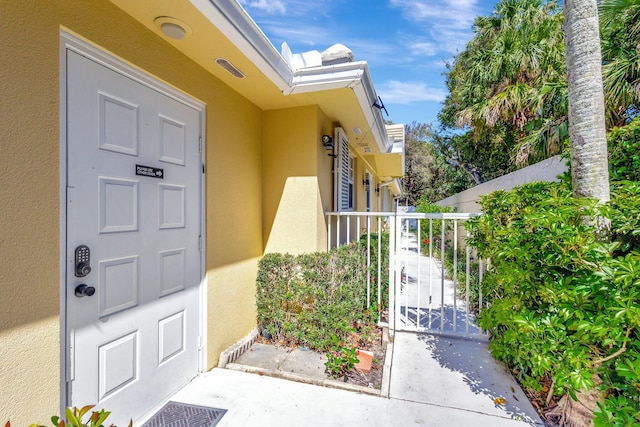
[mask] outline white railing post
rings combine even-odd
[[[378,256],[377,271],[377,299],[378,319],[379,323],[381,319],[382,306],[381,279],[382,253],[382,241],[381,216],[378,216],[377,221],[378,243],[378,247],[377,252]]]
[[[470,247],[467,241],[465,241],[466,245],[465,248],[466,254],[465,258],[466,260],[465,271],[466,275],[465,288],[465,302],[466,306],[465,315],[465,333],[469,334],[469,321],[470,299]],[[468,232],[467,235],[468,238]]]
[[[441,290],[440,288],[441,296],[441,309],[440,330],[443,331],[444,329],[445,307],[444,308],[445,274],[445,223],[444,216],[441,215]]]
[[[433,219],[429,217],[429,303],[428,314],[429,318],[428,323],[428,328],[431,329],[432,325],[432,310],[433,288]]]
[[[331,245],[332,225],[333,218],[332,215],[328,214],[327,217],[327,249],[328,253],[331,249]]]
[[[453,224],[454,231],[453,238],[454,242],[453,243],[453,332],[456,333],[457,331],[457,294],[458,290],[457,273],[457,266],[458,230],[458,220],[454,219]]]
[[[396,218],[395,216],[390,219],[389,253],[389,306],[388,310],[389,322],[389,327],[393,333],[396,329],[395,323],[396,315],[395,311],[396,309],[395,297],[396,293],[397,268],[396,262],[396,240],[397,236],[396,229]]]
[[[483,279],[483,263],[481,259],[478,259],[479,267],[479,290],[478,288],[479,296],[479,301],[478,314],[482,313],[483,303],[482,283]],[[480,327],[480,331],[482,334],[482,330]]]
[[[366,216],[367,222],[367,308],[369,308],[371,304],[371,216]]]

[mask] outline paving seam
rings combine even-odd
[[[380,390],[365,387],[336,381],[330,380],[322,380],[282,371],[255,367],[233,363],[226,364],[226,369],[261,375],[313,385],[345,390],[380,397],[384,397]]]
[[[527,422],[531,425],[540,426],[545,426],[545,424],[540,424],[535,422],[531,422],[524,419],[525,418],[520,419],[507,416],[502,416],[495,414],[488,413],[475,410],[466,409],[453,406],[449,406],[432,403],[399,398],[390,397],[391,400],[393,400],[411,403],[442,408],[455,410],[463,412],[471,413],[503,419],[516,421]]]

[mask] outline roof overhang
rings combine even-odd
[[[388,148],[387,152],[379,153],[368,156],[367,160],[375,169],[378,173],[379,177],[384,180],[389,180],[393,178],[400,178],[404,176],[405,170],[405,129],[403,124],[394,124],[390,125],[385,125],[386,132],[388,140]]]
[[[399,178],[395,178],[384,182],[380,185],[380,187],[384,186],[388,187],[388,188],[392,195],[396,198],[401,197],[403,193],[402,190],[402,186],[401,182]]]
[[[295,70],[275,48],[265,35],[236,0],[130,0],[110,0],[117,6],[263,110],[271,110],[310,105],[318,105],[332,122],[338,123],[344,128],[353,147],[362,155],[385,154],[392,148],[387,141],[384,124],[380,110],[374,106],[377,97],[366,62],[355,62]],[[190,36],[180,40],[172,39],[164,35],[154,21],[163,16],[174,18],[186,24],[190,30]],[[216,58],[225,58],[241,71],[246,77],[241,79],[234,77],[216,63]]]

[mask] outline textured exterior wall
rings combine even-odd
[[[318,109],[314,106],[268,111],[264,115],[263,197],[264,197],[263,213],[265,252],[286,252],[296,254],[320,250],[317,237],[318,212],[322,210],[322,206],[319,202],[319,185],[317,175],[317,165],[319,138],[317,131]]]
[[[558,176],[567,170],[566,162],[558,156],[556,156],[503,176],[479,185],[437,202],[441,206],[448,206],[457,208],[457,212],[464,213],[476,213],[482,211],[478,203],[481,196],[496,190],[508,190],[518,185],[535,181],[556,181]]]
[[[45,424],[50,416],[59,411],[61,391],[60,328],[60,189],[59,58],[60,46],[59,31],[62,26],[206,103],[207,175],[206,179],[208,311],[208,368],[216,365],[220,351],[247,334],[255,324],[255,285],[256,261],[262,254],[261,182],[262,176],[262,112],[106,0],[24,0],[0,2],[0,36],[2,40],[0,76],[0,147],[0,201],[0,255],[2,262],[0,273],[0,340],[3,346],[0,356],[0,422],[9,419],[17,426],[38,422]]]

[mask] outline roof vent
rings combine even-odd
[[[322,52],[322,65],[325,66],[353,62],[354,58],[352,51],[345,46],[341,44],[335,44]]]
[[[231,62],[224,58],[216,58],[215,62],[235,77],[241,79],[245,78],[245,76],[238,68],[234,66]]]

